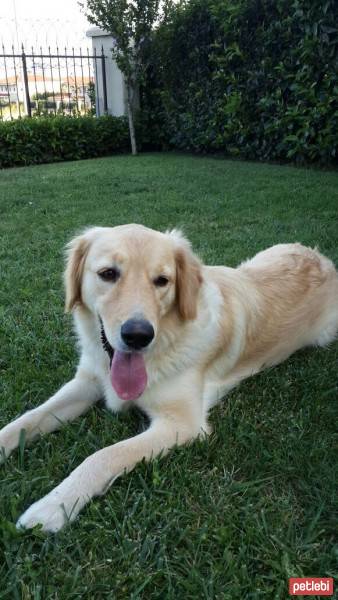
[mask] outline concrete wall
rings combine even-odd
[[[95,50],[98,57],[101,56],[102,48],[106,57],[105,62],[107,93],[107,111],[109,115],[120,116],[126,114],[125,89],[123,76],[112,57],[112,48],[114,44],[114,40],[111,35],[101,30],[97,27],[93,27],[85,34],[92,39],[93,55]],[[101,60],[96,60],[95,84],[96,102],[96,114],[99,116],[104,114],[104,99],[103,90],[102,67]]]

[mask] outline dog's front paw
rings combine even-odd
[[[10,423],[2,429],[0,431],[0,464],[4,461],[19,444],[20,436],[25,434],[24,429],[14,421],[15,422]]]
[[[19,519],[17,523],[17,529],[29,529],[39,524],[42,525],[42,530],[46,532],[50,532],[54,533],[58,531],[67,523],[73,520],[78,512],[75,506],[69,510],[68,502],[63,501],[63,497],[53,491],[52,492],[30,506]]]

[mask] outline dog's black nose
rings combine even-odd
[[[141,319],[129,319],[122,325],[121,330],[121,336],[126,345],[131,349],[138,350],[145,347],[150,344],[150,343],[154,337],[154,330],[152,326],[148,321]]]

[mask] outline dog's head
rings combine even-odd
[[[164,317],[175,310],[182,321],[196,319],[198,295],[202,280],[200,262],[192,252],[188,241],[176,230],[166,233],[161,233],[139,225],[127,225],[111,228],[96,227],[86,231],[81,235],[73,239],[68,246],[68,256],[65,274],[66,296],[66,311],[79,307],[84,307],[100,318],[103,324],[105,334],[114,351],[112,367],[112,382],[119,395],[128,398],[140,395],[135,388],[144,390],[144,353],[155,344]],[[131,381],[130,372],[140,371],[138,386]],[[133,390],[129,392],[124,384],[114,385],[119,378],[128,383]]]

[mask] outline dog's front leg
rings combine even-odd
[[[17,527],[31,528],[40,523],[44,531],[56,532],[66,523],[75,519],[79,512],[91,498],[103,494],[117,477],[126,471],[130,471],[142,459],[148,460],[162,452],[166,452],[170,448],[176,444],[181,444],[196,437],[198,431],[183,422],[177,422],[174,418],[167,416],[166,418],[160,417],[155,418],[148,430],[136,436],[98,451],[89,457],[78,467],[58,486],[43,498],[32,505],[21,517],[18,522]]]
[[[0,462],[4,455],[8,457],[11,452],[18,446],[21,430],[25,430],[25,437],[26,441],[31,441],[40,433],[47,433],[59,428],[63,423],[74,419],[81,414],[87,411],[91,405],[95,403],[100,397],[101,391],[98,383],[94,377],[80,370],[74,379],[67,383],[53,396],[42,405],[32,410],[27,412],[0,430]]]

